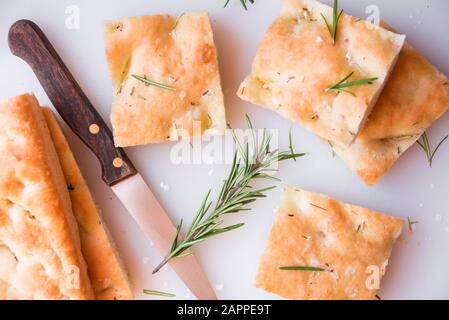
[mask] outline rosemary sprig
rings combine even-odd
[[[250,4],[254,4],[255,0],[240,0],[240,2],[245,10],[249,9],[248,8],[247,2],[252,3]],[[230,1],[231,0],[227,0],[225,3],[224,7],[225,9],[228,5]]]
[[[167,297],[176,297],[176,295],[171,293],[164,292],[155,290],[150,290],[144,289],[143,292],[144,294],[151,295]]]
[[[443,138],[439,143],[436,148],[432,151],[432,149],[426,132],[424,132],[424,133],[421,137],[417,142],[420,147],[422,148],[426,155],[430,167],[432,167],[433,161],[436,154],[439,149],[442,145],[449,137],[449,135]]]
[[[377,77],[369,78],[362,79],[354,81],[346,82],[349,78],[351,78],[354,73],[355,72],[351,72],[345,77],[336,84],[326,89],[325,91],[329,91],[344,92],[349,94],[355,97],[356,95],[345,88],[356,86],[359,86],[367,84],[371,85],[375,81],[379,79]]]
[[[337,29],[338,23],[343,13],[342,9],[339,13],[338,10],[338,0],[334,0],[333,7],[333,22],[331,27],[323,13],[321,13],[321,15],[324,21],[331,36],[334,45],[336,44],[337,38]]]
[[[325,271],[325,269],[316,267],[300,266],[284,266],[279,268],[280,270],[297,271],[313,271],[320,272]]]
[[[156,87],[168,90],[175,91],[176,89],[176,88],[165,85],[152,80],[147,79],[144,77],[143,77],[136,75],[133,74],[132,76],[133,78],[142,82],[148,85],[156,86]]]
[[[222,227],[224,217],[228,214],[251,210],[248,205],[260,198],[266,197],[266,192],[276,187],[274,186],[257,189],[252,188],[252,182],[257,179],[280,181],[271,175],[274,170],[271,166],[277,162],[301,157],[305,155],[288,151],[270,150],[271,135],[264,129],[261,141],[257,138],[250,119],[246,116],[247,124],[251,133],[250,138],[251,143],[247,142],[243,145],[233,131],[233,136],[236,147],[230,172],[228,177],[223,184],[218,198],[214,207],[210,199],[211,191],[208,191],[188,230],[182,239],[181,234],[182,220],[178,225],[176,234],[171,249],[160,264],[154,269],[153,274],[157,272],[166,264],[174,258],[189,255],[191,247],[209,238],[243,227],[243,223]]]

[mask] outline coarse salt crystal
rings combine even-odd
[[[170,190],[170,186],[162,181],[160,183],[161,190],[162,189],[166,192]]]
[[[357,269],[353,266],[348,266],[345,271],[345,275],[347,276],[350,275],[355,274],[356,270]]]
[[[224,285],[222,284],[217,284],[215,287],[216,290],[218,291],[222,291],[224,287]]]
[[[302,24],[296,24],[293,29],[293,36],[297,37],[298,35],[299,37],[302,28]]]
[[[179,94],[180,99],[183,100],[184,100],[186,96],[186,92],[185,91],[181,91]]]

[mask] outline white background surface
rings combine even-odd
[[[251,62],[263,34],[280,9],[281,0],[260,0],[246,12],[241,7],[238,0],[232,0],[228,9],[222,9],[225,0],[130,0],[126,1],[48,0],[33,1],[17,0],[0,0],[0,100],[24,92],[35,92],[42,104],[51,104],[31,70],[24,62],[11,55],[7,46],[7,31],[14,21],[25,18],[35,21],[45,32],[90,99],[105,119],[109,119],[111,100],[111,83],[104,54],[102,24],[104,20],[130,16],[162,13],[179,14],[186,11],[205,10],[210,12],[218,51],[227,108],[228,122],[234,127],[244,127],[244,113],[250,115],[256,127],[280,128],[281,146],[288,146],[288,130],[292,125],[296,151],[311,153],[300,161],[281,164],[279,175],[285,183],[327,194],[342,200],[402,217],[420,221],[413,233],[405,230],[395,249],[382,285],[381,295],[383,299],[448,299],[449,293],[449,144],[443,146],[430,169],[422,151],[416,146],[407,152],[378,185],[369,188],[337,158],[333,158],[329,147],[301,128],[264,109],[240,101],[234,94],[241,80],[249,73]],[[227,219],[230,223],[244,221],[245,228],[211,239],[194,250],[221,299],[277,298],[252,286],[257,268],[270,228],[274,209],[279,201],[282,186],[254,205],[252,212]],[[69,131],[65,130],[86,179],[126,262],[134,285],[137,298],[155,298],[139,294],[143,288],[174,292],[180,298],[191,298],[186,289],[168,267],[155,276],[151,276],[151,271],[161,258],[102,180],[98,163],[88,149]],[[187,222],[191,220],[207,190],[219,188],[229,169],[227,165],[172,165],[169,158],[172,142],[126,149],[129,155],[175,222],[182,218]],[[340,5],[346,12],[366,18],[365,7],[374,4],[380,7],[381,18],[406,35],[411,43],[446,74],[449,74],[449,19],[449,0],[342,0]],[[80,9],[81,26],[79,30],[67,30],[65,8],[70,5],[77,5]],[[449,114],[432,126],[430,137],[434,145],[449,132]],[[162,181],[171,188],[165,192],[160,186]]]

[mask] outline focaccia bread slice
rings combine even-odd
[[[54,146],[40,106],[33,95],[25,94],[0,102],[0,184],[0,299],[95,299],[81,250],[78,227],[72,212],[69,194]]]
[[[47,108],[43,108],[44,115],[64,174],[71,201],[72,209],[78,224],[80,232],[81,248],[88,268],[88,272],[94,291],[96,299],[103,300],[126,300],[133,299],[133,295],[132,288],[129,282],[127,273],[118,252],[100,213],[95,204],[93,198],[64,135],[51,110]]]
[[[374,185],[388,171],[404,152],[412,146],[431,125],[449,109],[449,79],[439,71],[414,49],[410,44],[406,44],[401,53],[397,64],[386,87],[378,101],[365,126],[353,144],[348,147],[330,143],[335,151],[353,171],[357,173],[367,185]]]
[[[266,248],[260,263],[256,284],[260,288],[286,298],[319,300],[332,299],[338,300],[347,299],[375,299],[381,279],[385,271],[394,243],[401,233],[403,221],[399,219],[368,209],[340,202],[322,195],[287,186],[277,213]],[[280,267],[314,267],[324,271],[290,270],[281,270]]]
[[[207,133],[214,134],[221,134],[226,127],[225,112],[216,50],[208,14],[204,12],[182,14],[178,17],[166,15],[135,17],[105,23],[106,51],[114,88],[111,118],[115,144],[122,147],[188,138],[195,134]],[[148,85],[132,76],[142,77],[169,87],[164,89],[154,85]]]
[[[345,145],[352,143],[363,126],[366,119],[376,102],[396,62],[406,36],[396,34],[363,20],[344,14],[340,18],[338,25],[337,40],[335,46],[321,14],[332,24],[332,8],[313,0],[285,0],[281,14],[271,26],[265,35],[254,59],[251,73],[242,83],[237,93],[240,98],[272,110],[293,121],[298,123],[323,138]],[[346,81],[379,78],[375,82],[344,88],[356,96],[346,92],[336,92],[327,90],[353,72],[353,76]]]

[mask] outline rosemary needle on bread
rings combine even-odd
[[[175,91],[176,89],[176,88],[165,85],[149,79],[147,79],[144,77],[143,77],[136,75],[132,75],[133,78],[142,82],[148,85],[156,86],[156,87],[168,90]]]
[[[351,72],[345,77],[336,84],[326,89],[325,91],[329,91],[344,92],[351,95],[355,97],[356,95],[350,91],[345,88],[347,88],[355,86],[359,86],[368,84],[369,85],[373,84],[374,80],[375,81],[379,79],[377,77],[361,79],[360,80],[345,82],[350,78],[351,78],[354,73],[355,72]]]
[[[295,271],[313,271],[320,272],[325,271],[325,269],[316,267],[300,266],[285,266],[279,268],[280,270]]]
[[[333,21],[332,26],[329,24],[326,18],[323,13],[321,13],[321,17],[322,17],[327,27],[332,39],[334,45],[336,44],[337,38],[337,31],[338,23],[343,13],[342,9],[339,13],[338,10],[338,0],[334,0],[333,7]]]

